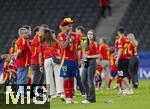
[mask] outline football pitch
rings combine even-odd
[[[97,97],[97,102],[93,104],[82,104],[81,101],[84,100],[84,97],[81,97],[79,93],[76,93],[74,99],[80,103],[77,104],[67,104],[67,105],[58,98],[52,100],[50,104],[49,102],[43,105],[36,105],[32,103],[32,104],[27,105],[16,104],[18,105],[13,105],[12,103],[8,105],[8,103],[6,106],[5,95],[0,95],[0,109],[150,109],[150,80],[140,80],[140,85],[139,89],[134,89],[134,95],[123,95],[117,96],[118,90],[114,89],[108,90],[102,90],[96,91]]]
[[[82,97],[77,94],[75,98],[75,100],[79,101],[79,103],[77,104],[71,104],[67,105],[64,103],[63,103],[58,99],[53,100],[51,103],[51,109],[150,109],[150,80],[141,80],[139,89],[134,89],[134,95],[128,95],[122,96],[124,95],[118,96],[117,97],[118,90],[100,90],[96,92],[97,96],[97,102],[93,104],[82,104],[81,101],[84,100],[84,97]]]

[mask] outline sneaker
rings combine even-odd
[[[72,100],[71,103],[75,104],[80,103],[78,101]]]
[[[56,95],[52,95],[51,98],[54,99],[58,97]]]
[[[96,88],[96,90],[100,90],[100,88]]]
[[[112,88],[115,89],[119,88],[119,85],[117,84]]]
[[[120,94],[126,95],[127,94],[127,90],[125,88],[124,90],[120,89],[119,90],[118,95],[122,95]]]
[[[83,100],[82,103],[85,104],[89,104],[91,102],[87,100]]]
[[[67,100],[66,99],[66,104],[71,104],[72,102],[73,101]]]
[[[80,96],[84,97],[87,95],[83,94]]]
[[[122,91],[120,87],[119,90],[118,95],[122,94]]]
[[[62,93],[60,96],[61,101],[65,102],[65,97]]]
[[[106,90],[110,90],[110,88],[106,88]]]
[[[125,95],[128,93],[128,90],[124,89],[123,91],[122,89],[122,94]]]
[[[71,98],[67,98],[66,100],[66,104],[71,104],[72,103],[72,99]]]
[[[128,89],[127,92],[128,95],[130,95],[134,94],[133,89]]]

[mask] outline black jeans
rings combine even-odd
[[[85,93],[85,91],[83,85],[81,81],[81,78],[79,68],[77,70],[76,81],[77,79],[77,86],[78,86],[81,93],[83,96]]]
[[[39,64],[33,64],[31,65],[33,76],[33,81],[31,87],[31,97],[35,96],[33,92],[33,90],[34,90],[36,86],[43,86],[44,84],[43,85],[45,78],[45,73],[44,72],[40,72],[40,69]]]
[[[85,90],[86,94],[86,99],[91,102],[96,102],[95,89],[94,82],[94,78],[96,70],[96,59],[88,59],[88,60],[85,65],[85,67],[82,73],[82,80],[83,86]]]
[[[45,77],[45,76],[44,72],[40,72],[40,69],[39,64],[35,64],[31,65],[31,66],[33,74],[33,80],[32,84],[39,84],[37,85],[42,84],[43,84]]]
[[[138,77],[138,72],[139,64],[139,60],[137,56],[133,56],[133,58],[132,56],[129,62],[129,71],[131,75],[133,87],[136,88],[137,88],[139,84]]]

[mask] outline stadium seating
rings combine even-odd
[[[8,51],[12,38],[17,37],[17,32],[18,28],[25,24],[30,25],[33,27],[37,25],[44,24],[44,23],[49,25],[49,26],[57,31],[59,30],[58,25],[61,20],[65,17],[73,17],[76,21],[76,25],[83,25],[88,28],[95,28],[100,16],[98,4],[99,0],[0,0],[0,11],[1,9],[0,16],[0,39],[1,37],[0,44],[1,52],[5,52]]]
[[[136,38],[139,42],[139,51],[149,51],[150,49],[149,42],[150,44],[150,29],[149,31],[150,27],[150,1],[148,0],[131,0],[131,1],[122,20],[120,23],[120,26],[124,26],[126,30],[127,33],[132,32],[135,34]]]

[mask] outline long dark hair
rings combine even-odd
[[[87,32],[88,34],[89,31],[93,33],[93,41],[97,41],[96,40],[95,30],[91,29],[90,28]]]
[[[49,46],[54,46],[52,45],[57,43],[57,42],[52,36],[53,33],[54,32],[49,29],[45,29],[44,31],[43,44],[44,42]]]

